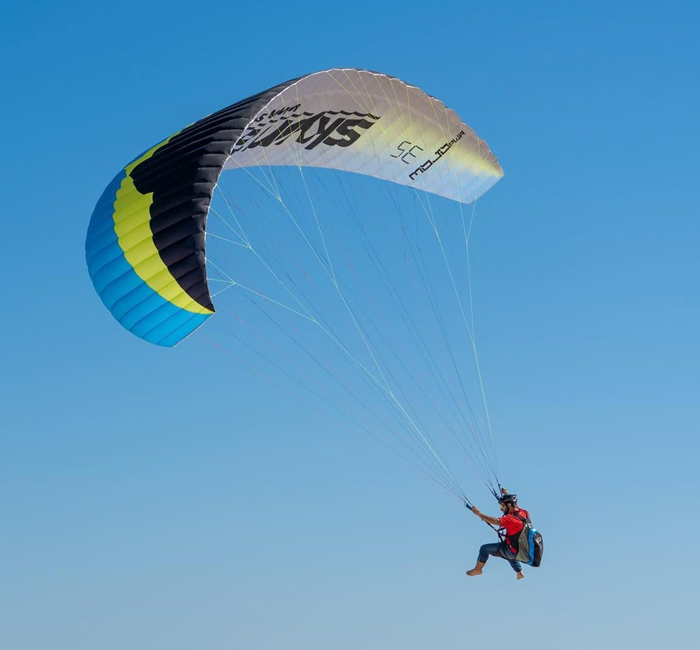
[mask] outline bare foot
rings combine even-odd
[[[525,576],[524,572],[520,571],[521,572],[518,572],[516,576],[517,580],[520,580],[524,578]]]
[[[466,572],[466,575],[473,577],[474,576],[480,575],[484,572],[480,569],[475,568]]]

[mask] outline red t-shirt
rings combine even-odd
[[[525,523],[513,514],[507,514],[498,519],[499,525],[504,528],[507,536],[510,536],[519,533],[523,528],[524,524]],[[516,511],[518,515],[526,519],[529,517],[529,513],[525,509],[520,509]]]

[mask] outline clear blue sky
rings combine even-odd
[[[698,493],[700,185],[697,180],[700,46],[697,41],[700,8],[696,2],[478,3],[172,3],[128,0],[118,3],[4,3],[0,11],[4,134],[0,163],[4,212],[2,353],[0,646],[25,650],[246,648],[263,650],[476,648],[514,638],[507,618],[517,618],[521,648],[674,648],[696,637],[699,528],[689,494]],[[117,169],[146,147],[205,114],[301,73],[344,65],[382,71],[412,82],[451,105],[492,145],[508,175],[483,201],[473,244],[480,349],[505,483],[518,491],[546,538],[545,565],[517,584],[507,564],[494,560],[479,580],[464,577],[489,530],[367,440],[328,427],[294,402],[271,396],[271,388],[211,353],[196,340],[169,351],[147,346],[116,326],[94,293],[84,264],[84,236],[93,205]],[[471,494],[486,511],[495,509],[486,491]],[[193,379],[177,386],[171,379],[184,369]]]

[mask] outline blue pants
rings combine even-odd
[[[485,563],[490,555],[497,557],[500,557],[507,560],[516,572],[520,572],[522,569],[521,562],[514,560],[515,554],[501,542],[496,542],[498,543],[485,544],[481,546],[478,557],[479,562]]]

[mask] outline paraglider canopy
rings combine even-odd
[[[485,142],[451,109],[418,88],[387,75],[365,70],[338,68],[305,75],[263,91],[204,118],[159,142],[124,167],[106,188],[92,215],[86,242],[87,265],[96,290],[111,313],[128,331],[145,340],[161,346],[174,346],[201,326],[214,312],[205,259],[205,235],[212,194],[223,170],[267,166],[318,167],[362,174],[466,203],[474,201],[504,176],[501,167]]]

